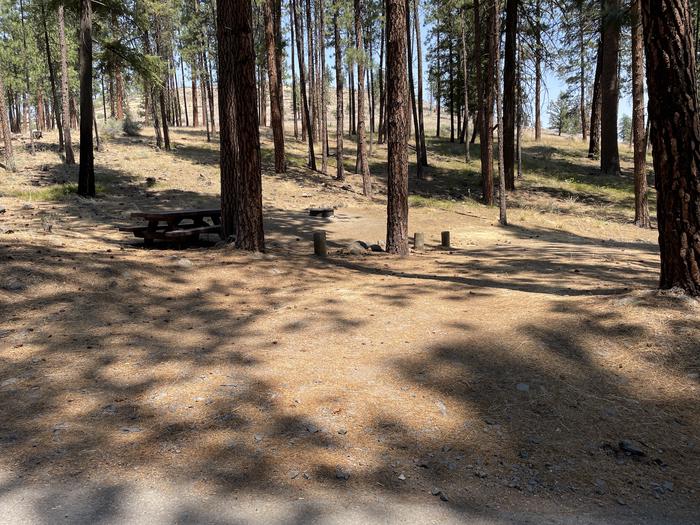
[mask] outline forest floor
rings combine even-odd
[[[350,255],[345,248],[353,241],[377,242],[385,239],[384,147],[374,148],[375,200],[362,198],[359,178],[352,173],[354,150],[348,149],[346,183],[304,169],[304,145],[288,137],[290,169],[286,175],[273,174],[270,136],[263,137],[267,254],[247,254],[208,241],[181,251],[162,246],[150,250],[117,229],[136,210],[218,206],[218,151],[201,130],[176,129],[171,153],[156,151],[147,130],[141,138],[113,138],[96,157],[98,198],[91,200],[75,196],[76,168],[62,165],[52,133],[39,141],[33,158],[17,140],[19,172],[0,177],[0,182],[0,341],[0,523],[39,522],[377,523],[697,523],[700,500],[700,303],[676,293],[655,291],[659,263],[655,231],[632,226],[631,154],[623,148],[623,177],[600,177],[579,140],[548,137],[543,144],[524,143],[524,176],[509,201],[510,227],[498,226],[497,209],[479,205],[478,145],[465,171],[462,146],[431,138],[429,181],[411,180],[410,232],[425,231],[427,249],[404,259],[379,253]],[[312,256],[312,232],[320,228],[327,231],[331,253],[324,261]],[[336,206],[334,219],[310,218],[309,206]],[[441,230],[451,230],[453,249],[438,248]]]

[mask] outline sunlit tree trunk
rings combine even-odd
[[[344,181],[343,150],[343,130],[344,126],[343,101],[343,79],[342,62],[341,45],[339,23],[339,7],[336,6],[333,18],[334,32],[335,60],[336,86],[336,180]]]
[[[220,165],[221,182],[222,234],[226,239],[233,235],[236,248],[253,251],[264,251],[263,215],[262,210],[262,185],[255,71],[255,54],[252,35],[252,15],[251,0],[217,0],[217,34],[219,50],[219,87],[218,91],[220,119],[221,157]]]
[[[597,158],[600,153],[600,128],[601,106],[601,94],[600,81],[602,58],[602,39],[599,39],[597,53],[596,66],[591,104],[591,113],[589,135],[589,141],[588,158]]]
[[[62,4],[58,6],[58,27],[61,63],[61,72],[62,118],[63,122],[70,122],[69,98],[68,85],[68,77],[67,54],[65,35],[64,12],[64,7]],[[65,163],[71,165],[75,163],[70,126],[66,126],[64,133]]]
[[[56,83],[54,64],[53,64],[46,17],[46,13],[44,3],[40,3],[46,53],[47,63],[51,87],[53,110],[53,118],[58,129],[59,143],[59,152],[64,151],[63,125],[60,108]]]
[[[387,214],[387,252],[408,256],[408,183],[407,118],[408,104],[406,42],[407,28],[406,0],[386,0],[387,66],[387,81],[386,85],[387,101],[387,145],[388,149]]]
[[[650,228],[650,222],[648,203],[646,169],[646,137],[644,107],[644,72],[643,33],[641,17],[641,0],[633,0],[631,7],[632,39],[632,94],[633,98],[632,121],[634,156],[635,206],[635,225],[644,228]]]
[[[316,163],[314,149],[314,136],[311,121],[306,86],[306,77],[304,59],[302,36],[300,29],[300,16],[298,4],[296,0],[292,0],[294,15],[295,32],[298,56],[299,72],[300,77],[299,81],[302,103],[302,118],[307,130],[308,150],[308,167],[316,172]]]
[[[647,83],[649,94],[649,116],[652,127],[651,135],[657,194],[657,214],[661,260],[660,288],[678,287],[693,295],[700,295],[700,149],[697,144],[700,133],[700,116],[697,99],[696,65],[691,16],[688,0],[648,0],[641,3],[647,68]]]
[[[0,133],[2,133],[4,144],[4,157],[5,169],[10,172],[16,172],[16,167],[13,150],[10,127],[8,119],[8,111],[5,96],[5,88],[1,73],[0,76]]]
[[[362,15],[361,0],[354,0],[356,42],[356,48],[358,57],[357,66],[357,165],[362,176],[363,192],[364,196],[368,197],[372,197],[372,185],[367,154],[367,147],[365,121],[365,95],[364,76],[365,72],[363,46],[363,37],[361,17]]]
[[[274,31],[274,22],[273,17],[277,10],[272,3],[280,0],[265,0],[263,4],[264,16],[266,49],[267,53],[267,63],[269,82],[270,103],[271,123],[273,134],[275,161],[275,173],[282,173],[286,172],[285,150],[281,101],[279,97],[280,90],[278,84],[281,80],[281,71],[277,70],[278,63],[276,59],[276,41]]]
[[[620,0],[603,0],[602,46],[602,58],[600,82],[601,96],[601,126],[600,165],[602,174],[616,175],[620,173],[620,168],[618,146],[618,120],[620,27],[618,20],[618,12],[620,8]]]

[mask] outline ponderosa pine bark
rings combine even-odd
[[[587,138],[586,90],[586,77],[585,73],[586,61],[586,44],[584,36],[584,24],[581,22],[578,33],[579,41],[579,111],[581,122],[582,141],[586,142]],[[584,15],[582,2],[579,6],[579,14],[582,20],[583,20]]]
[[[47,24],[45,7],[43,1],[40,5],[44,36],[44,40],[46,51],[47,64],[51,88],[53,108],[53,118],[56,124],[58,130],[59,146],[59,152],[64,151],[63,124],[60,109],[59,100],[56,85],[56,81],[48,33],[48,28]]]
[[[1,74],[0,77],[0,133],[2,133],[4,144],[4,149],[5,169],[10,172],[16,172],[16,166],[13,151],[10,127],[8,119],[8,113],[5,95],[4,83]]]
[[[80,0],[80,33],[79,37],[80,71],[80,158],[78,188],[78,194],[87,197],[95,197],[95,185],[93,139],[92,129],[93,125],[93,99],[92,92],[93,88],[92,67],[92,11],[91,0]]]
[[[463,87],[464,93],[465,118],[464,125],[464,129],[465,159],[466,163],[470,163],[471,159],[469,137],[469,83],[467,51],[466,34],[466,25],[467,21],[466,14],[466,9],[462,9],[461,32],[462,56],[463,79],[464,83]]]
[[[286,172],[285,150],[281,102],[279,99],[280,90],[278,84],[281,80],[281,71],[278,71],[278,62],[276,58],[276,40],[274,32],[274,22],[273,17],[277,10],[273,7],[273,2],[280,0],[265,0],[263,3],[266,49],[267,53],[267,65],[269,81],[271,124],[273,133],[275,164],[275,173],[282,173]]]
[[[486,32],[486,46],[488,58],[486,72],[482,79],[483,92],[481,100],[481,118],[480,140],[482,187],[482,197],[485,204],[494,205],[493,166],[493,112],[495,93],[495,69],[498,65],[493,62],[496,51],[494,47],[498,43],[492,36],[497,32],[498,22],[493,16],[493,12],[490,8],[487,12],[485,28]]]
[[[343,149],[343,134],[344,122],[343,105],[343,81],[342,62],[341,45],[339,23],[339,7],[336,6],[333,18],[334,32],[335,62],[336,86],[336,179],[340,181],[344,180]]]
[[[190,125],[187,101],[186,93],[185,76],[184,61],[181,55],[180,57],[180,61],[181,77],[182,81],[181,86],[183,98],[184,108],[184,112],[186,128],[190,126]],[[181,48],[183,46],[180,44]]]
[[[536,23],[535,32],[535,115],[535,140],[540,142],[542,133],[541,110],[541,95],[542,73],[542,60],[543,50],[541,32],[541,0],[536,0],[535,9],[535,19]]]
[[[367,148],[365,118],[364,54],[362,21],[361,20],[362,13],[361,0],[354,0],[354,22],[356,35],[357,67],[357,165],[362,176],[363,191],[364,197],[372,197],[372,185],[367,154]]]
[[[644,109],[644,74],[643,33],[641,17],[641,0],[633,0],[631,5],[632,41],[632,96],[633,100],[632,117],[632,124],[634,152],[635,224],[642,228],[650,228],[650,223],[648,204],[646,168],[646,131]]]
[[[253,41],[251,0],[217,0],[217,35],[219,50],[219,95],[221,154],[220,168],[221,178],[222,234],[226,239],[234,235],[236,248],[252,251],[264,251],[264,240],[262,202],[262,185],[255,68],[255,53]]]
[[[409,91],[411,102],[411,112],[413,120],[415,141],[416,161],[416,175],[417,179],[423,179],[423,165],[421,155],[421,148],[419,124],[414,82],[413,71],[412,42],[410,15],[410,7],[409,0],[406,0],[406,10],[407,50],[408,74]]]
[[[294,135],[295,139],[299,139],[298,119],[297,87],[295,61],[295,38],[294,34],[295,30],[294,25],[292,7],[292,3],[290,0],[289,5],[290,31],[290,51],[291,65],[292,87],[292,113],[294,128]]]
[[[436,113],[436,128],[435,137],[440,137],[441,125],[441,113],[442,91],[441,79],[442,73],[441,62],[440,47],[441,35],[438,27],[436,34],[436,89],[435,93]],[[475,12],[478,11],[478,0],[475,0],[474,5]]]
[[[30,84],[29,65],[29,61],[25,26],[24,5],[23,0],[19,0],[20,10],[20,16],[23,44],[23,55],[25,82],[25,91],[23,99],[23,108],[25,132],[29,132],[30,146],[30,154],[35,156],[35,151],[34,136],[30,124],[29,97],[31,89]]]
[[[678,287],[693,295],[700,296],[700,122],[697,99],[696,63],[691,14],[688,0],[647,0],[642,3],[642,16],[647,68],[647,83],[649,94],[649,117],[653,131],[651,135],[657,194],[657,214],[661,262],[660,288]]]
[[[500,58],[500,34],[498,24],[500,9],[500,0],[493,0],[492,2],[490,19],[492,18],[495,26],[490,32],[490,48],[489,61],[495,63],[495,103],[497,115],[498,135],[499,195],[499,223],[505,227],[507,224],[507,207],[506,200],[507,198],[505,168],[504,163],[504,126],[501,91]],[[493,55],[491,55],[491,47],[493,50]],[[515,68],[515,62],[512,67]]]
[[[420,156],[423,166],[428,166],[427,150],[425,136],[424,116],[423,105],[423,55],[422,48],[421,29],[419,13],[420,0],[413,0],[413,4],[414,10],[413,17],[416,36],[417,77],[418,84],[417,93],[418,118],[420,143]]]
[[[300,16],[297,1],[291,0],[294,14],[294,19],[299,68],[299,81],[302,103],[302,134],[305,125],[307,130],[308,150],[308,167],[316,172],[316,163],[314,149],[314,142],[313,133],[306,87],[306,79],[303,46],[303,38],[301,33],[299,20]]]
[[[601,95],[601,130],[600,161],[601,173],[609,175],[616,175],[620,173],[620,167],[618,145],[618,122],[620,27],[618,19],[620,7],[620,0],[603,0],[602,47],[602,57],[600,83]]]
[[[515,137],[516,103],[517,99],[516,92],[516,47],[519,0],[507,0],[506,4],[504,73],[503,100],[503,128],[501,134],[503,138],[503,167],[505,179],[506,190],[515,190]]]
[[[594,78],[592,99],[591,102],[591,113],[589,135],[589,141],[588,158],[597,158],[600,153],[600,128],[601,106],[601,98],[600,79],[602,64],[602,39],[599,39],[597,52],[596,67]]]
[[[319,91],[319,98],[321,106],[320,116],[321,122],[321,128],[322,162],[322,173],[327,175],[328,143],[327,109],[326,90],[326,71],[325,54],[326,48],[325,29],[324,8],[321,1],[317,1],[318,16],[319,26],[318,28],[319,34],[318,38],[319,42],[319,56],[320,76],[318,89]]]
[[[400,255],[408,255],[408,171],[407,128],[408,94],[407,77],[406,0],[386,0],[386,31],[387,75],[386,82],[388,167],[387,196],[387,252]]]
[[[192,122],[194,128],[199,126],[199,113],[197,95],[197,79],[196,62],[195,58],[190,65],[191,87]]]
[[[61,72],[62,118],[63,122],[70,122],[69,100],[68,87],[68,77],[67,54],[65,35],[64,10],[63,4],[58,5],[58,26],[61,66]],[[73,152],[70,126],[66,126],[64,134],[65,163],[69,165],[75,164],[74,152]]]

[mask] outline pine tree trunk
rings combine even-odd
[[[336,179],[340,181],[344,180],[343,149],[343,130],[344,126],[343,103],[343,79],[342,62],[340,32],[338,20],[339,14],[339,7],[336,5],[333,19],[334,29],[335,61],[336,85]]]
[[[170,151],[171,149],[169,134],[169,123],[165,92],[165,88],[167,85],[167,77],[165,77],[163,84],[158,89],[158,99],[160,110],[160,117],[162,128],[164,147],[165,151]],[[154,20],[156,52],[163,59],[164,54],[161,30],[161,23],[157,15]]]
[[[541,0],[536,0],[535,11],[535,18],[537,26],[535,28],[535,140],[540,142],[542,133],[541,110],[541,95],[542,73],[542,64],[541,11]]]
[[[632,41],[632,95],[633,99],[632,118],[632,130],[634,153],[635,209],[635,218],[634,223],[641,228],[650,228],[650,221],[648,203],[646,169],[646,137],[644,107],[644,72],[643,33],[641,17],[641,0],[633,0],[631,5]]]
[[[5,89],[1,73],[0,76],[0,133],[2,133],[4,144],[4,157],[5,169],[10,172],[16,172],[16,166],[13,151],[10,127],[8,120],[8,112],[5,97]]]
[[[157,106],[157,87],[151,82],[147,82],[146,88],[149,93],[150,102],[149,107],[150,115],[154,129],[156,140],[156,145],[159,149],[163,147],[163,142],[160,123]],[[148,32],[144,30],[143,39],[144,50],[147,55],[151,55],[151,49],[150,38]]]
[[[441,59],[440,38],[441,34],[438,28],[436,36],[436,68],[437,72],[436,77],[436,91],[435,95],[436,111],[436,130],[435,137],[440,137],[441,123],[441,106],[442,102],[441,79],[442,74]],[[475,12],[478,9],[478,0],[475,0],[474,5]]]
[[[388,161],[387,174],[387,240],[386,247],[388,252],[408,256],[408,187],[407,114],[408,108],[406,42],[407,29],[405,25],[407,17],[405,0],[386,0],[386,25],[387,81],[386,85],[387,101],[387,157]]]
[[[263,3],[267,60],[269,83],[271,122],[273,134],[275,161],[275,173],[282,173],[286,172],[285,150],[281,102],[279,99],[280,92],[278,83],[281,82],[281,71],[277,70],[278,63],[276,59],[276,41],[274,33],[274,27],[273,14],[277,11],[273,6],[273,2],[281,0],[265,0]]]
[[[477,131],[481,140],[482,105],[481,100],[482,102],[484,91],[483,87],[482,52],[481,21],[480,4],[479,0],[474,0],[473,4],[474,34],[474,56],[476,88],[476,95],[477,101],[476,108],[477,112],[475,120],[475,124],[472,137],[470,141],[471,145],[475,143]]]
[[[300,15],[297,0],[291,0],[293,5],[295,27],[298,58],[300,79],[299,83],[300,87],[302,103],[302,118],[307,130],[308,152],[308,167],[316,172],[316,165],[314,149],[314,141],[309,109],[306,86],[306,80],[302,36],[299,23]]]
[[[652,126],[653,155],[657,194],[657,214],[661,260],[660,286],[664,289],[678,287],[693,295],[700,295],[700,169],[700,149],[698,145],[700,118],[698,107],[696,69],[691,15],[688,0],[649,0],[641,3],[647,68],[647,83],[649,94],[649,116]]]
[[[37,129],[43,131],[45,128],[45,120],[43,98],[43,93],[40,87],[36,95],[37,102],[36,105],[36,115]]]
[[[299,139],[298,118],[297,84],[295,62],[295,32],[292,8],[292,3],[290,0],[289,5],[290,31],[290,42],[291,48],[290,52],[291,60],[292,86],[292,109],[294,128],[294,135],[295,139]]]
[[[601,87],[600,80],[602,65],[602,37],[598,43],[596,66],[591,104],[591,113],[589,135],[589,143],[588,158],[597,158],[600,153],[600,131],[601,109]]]
[[[29,96],[31,89],[30,85],[29,66],[29,61],[24,16],[24,5],[23,0],[20,0],[20,16],[22,32],[24,61],[25,87],[25,91],[23,99],[24,121],[24,131],[29,133],[30,145],[30,154],[35,156],[35,151],[34,136],[31,127],[29,108]]]
[[[240,249],[255,251],[264,251],[264,240],[262,202],[262,184],[260,158],[260,149],[255,80],[255,53],[253,45],[251,0],[218,0],[217,5],[217,32],[219,51],[219,96],[221,155],[221,184],[222,234],[225,238],[235,236],[235,246]]]
[[[385,31],[385,24],[384,17],[385,3],[382,1],[382,18],[380,21],[381,26],[380,37],[381,44],[380,47],[380,54],[378,74],[379,98],[379,113],[378,136],[378,143],[382,145],[385,141],[385,100],[384,77],[385,74],[384,69]]]
[[[602,49],[602,62],[600,82],[601,96],[601,128],[600,161],[601,173],[609,175],[616,175],[620,173],[620,168],[618,146],[619,62],[620,40],[620,27],[616,17],[620,7],[620,0],[603,0]]]
[[[412,42],[410,15],[410,7],[409,0],[405,0],[406,4],[405,8],[406,12],[407,50],[408,74],[409,92],[411,101],[411,105],[414,129],[416,160],[416,176],[418,180],[423,179],[423,165],[421,156],[420,137],[418,114],[416,103],[413,69]]]
[[[321,108],[320,116],[321,122],[322,165],[322,173],[327,174],[328,170],[327,164],[328,152],[327,106],[326,93],[326,73],[325,54],[326,50],[325,29],[324,9],[320,2],[316,3],[319,20],[319,52],[320,68],[319,97]]]
[[[506,184],[506,178],[504,162],[504,130],[503,110],[501,92],[500,63],[500,33],[499,28],[500,6],[500,0],[494,0],[491,7],[491,16],[494,26],[490,33],[490,47],[489,62],[493,62],[495,73],[495,103],[497,114],[498,133],[499,195],[499,223],[504,226],[508,225],[507,218],[507,208],[506,201],[507,197]],[[511,67],[515,68],[514,59]],[[490,53],[492,48],[493,54]]]
[[[186,127],[190,127],[186,92],[185,77],[184,62],[181,55],[180,58],[181,73],[182,83],[182,89],[184,108],[185,121]]]
[[[463,88],[464,92],[464,100],[465,112],[463,140],[465,147],[465,159],[466,163],[471,163],[471,158],[469,140],[469,87],[468,62],[467,58],[468,54],[466,39],[466,26],[467,22],[466,13],[466,9],[462,9],[461,37],[462,51],[462,63],[464,84]]]
[[[80,0],[80,33],[79,44],[80,54],[80,157],[78,191],[79,196],[95,197],[95,185],[93,140],[92,129],[93,125],[92,68],[92,11],[91,0]]]
[[[416,35],[416,48],[418,75],[417,99],[418,109],[418,116],[420,143],[420,155],[423,166],[428,166],[427,150],[425,136],[423,100],[424,97],[423,92],[424,81],[423,74],[423,55],[422,48],[421,29],[419,11],[420,0],[413,0],[414,14],[414,24]]]
[[[587,139],[586,102],[586,80],[585,76],[586,54],[586,43],[584,37],[584,24],[582,23],[579,30],[579,108],[580,114],[582,139],[585,143]],[[579,14],[583,20],[584,15],[582,6],[579,6]]]
[[[194,128],[199,127],[199,114],[197,94],[197,76],[196,59],[194,59],[190,67],[191,77],[191,96],[192,114],[193,118],[192,122]]]
[[[498,65],[493,62],[496,52],[494,47],[497,43],[493,37],[497,30],[497,21],[493,16],[493,12],[490,8],[487,12],[485,27],[486,31],[486,47],[488,58],[487,62],[486,73],[482,79],[483,91],[481,102],[481,113],[482,117],[481,124],[480,142],[482,185],[482,197],[485,204],[494,205],[493,166],[493,112],[495,89],[495,69]]]
[[[357,68],[357,165],[362,176],[363,190],[364,197],[372,198],[372,185],[366,149],[367,149],[365,123],[365,92],[364,79],[365,69],[364,64],[363,41],[362,23],[361,19],[362,13],[361,0],[354,0],[354,24],[356,35],[356,48],[358,57]]]
[[[505,179],[506,190],[515,190],[515,131],[516,109],[516,47],[519,0],[507,0],[506,4],[504,73],[503,98],[503,129],[499,133],[503,140],[503,167]]]
[[[308,75],[308,79],[309,83],[308,87],[310,119],[311,125],[308,129],[313,130],[314,139],[319,140],[317,113],[318,115],[318,108],[316,96],[316,70],[314,58],[314,40],[313,35],[314,31],[311,16],[311,4],[312,0],[305,0],[306,32],[307,41]]]
[[[120,66],[116,63],[115,68],[116,98],[116,116],[117,120],[124,120],[124,88],[123,79]]]
[[[51,87],[53,111],[53,117],[58,129],[59,141],[59,152],[64,151],[63,125],[60,114],[59,107],[59,101],[57,92],[54,65],[52,59],[50,44],[49,39],[45,8],[44,3],[40,3],[41,11],[47,62]]]
[[[455,142],[454,111],[454,85],[453,72],[454,64],[452,39],[450,38],[448,42],[448,92],[449,100],[450,122],[450,142]]]
[[[68,91],[68,79],[67,50],[65,36],[64,7],[62,4],[58,6],[58,26],[61,66],[62,121],[65,122],[70,122],[69,96]],[[69,165],[75,164],[74,151],[73,153],[70,124],[65,127],[64,134],[65,163]]]

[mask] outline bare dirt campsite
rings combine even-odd
[[[425,0],[0,0],[0,525],[446,525],[696,525],[700,523],[700,51],[700,0]]]
[[[263,128],[263,189],[267,248],[264,254],[238,251],[211,238],[179,250],[168,244],[150,247],[118,229],[137,210],[217,207],[219,190],[218,149],[200,129],[174,129],[172,153],[154,151],[154,136],[112,138],[96,156],[97,199],[75,196],[75,168],[62,165],[51,132],[38,141],[34,158],[16,143],[18,171],[0,179],[3,213],[0,217],[0,470],[0,522],[18,515],[31,522],[138,522],[141,515],[167,522],[247,523],[374,522],[476,523],[693,523],[699,508],[700,303],[684,295],[656,290],[658,269],[657,233],[631,225],[630,153],[622,148],[623,176],[602,178],[579,140],[547,136],[542,143],[524,142],[525,173],[509,203],[512,226],[498,226],[498,211],[469,197],[478,188],[478,160],[464,170],[461,145],[431,141],[430,181],[411,181],[410,231],[426,232],[426,248],[405,258],[360,250],[352,242],[385,240],[384,147],[375,145],[370,165],[377,193],[372,201],[361,196],[361,178],[352,172],[353,151],[348,152],[348,180],[342,183],[304,168],[304,144],[288,139],[288,173],[273,173],[271,140]],[[329,257],[313,257],[312,234],[327,231]],[[335,207],[333,218],[309,217],[309,207]],[[439,247],[442,230],[451,231],[451,249]]]

